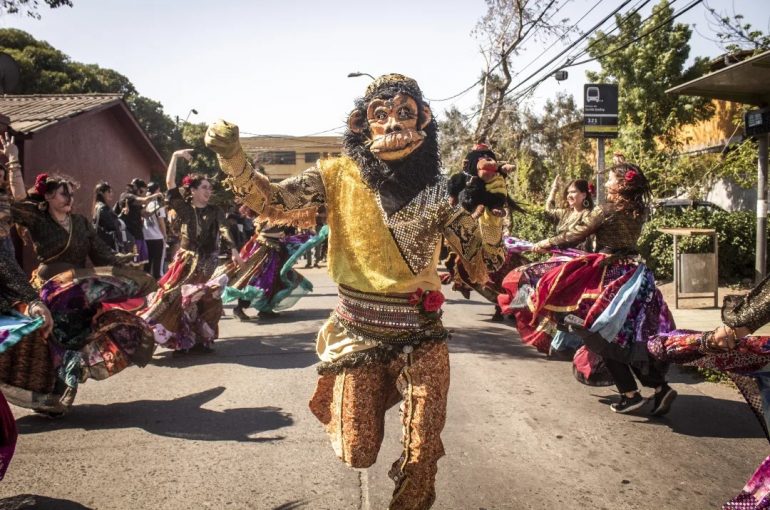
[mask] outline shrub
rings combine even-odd
[[[545,239],[554,235],[555,231],[555,224],[549,220],[543,207],[533,206],[526,206],[528,214],[519,213],[515,212],[511,214],[510,229],[510,234],[514,237],[535,242]]]
[[[666,227],[699,228],[716,229],[719,246],[719,280],[732,281],[754,277],[756,219],[753,212],[742,211],[736,212],[711,212],[701,209],[691,209],[683,212],[658,212],[645,225],[639,241],[640,251],[648,266],[655,274],[657,279],[670,279],[673,275],[673,236],[657,231]],[[680,237],[680,253],[705,253],[713,250],[711,237],[705,236]]]

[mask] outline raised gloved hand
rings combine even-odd
[[[237,125],[220,119],[209,126],[204,137],[204,142],[207,147],[223,158],[231,158],[240,150],[239,133],[239,129]]]

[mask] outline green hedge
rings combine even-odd
[[[702,209],[692,209],[681,212],[657,212],[645,225],[639,242],[640,252],[658,279],[670,279],[673,275],[673,236],[658,232],[659,228],[672,227],[708,228],[716,230],[719,244],[719,276],[721,281],[734,281],[754,277],[756,217],[753,212],[742,211],[738,212],[709,212]],[[712,239],[707,236],[680,237],[681,243],[680,250],[684,253],[703,253],[712,251]]]
[[[512,236],[529,241],[536,242],[553,236],[555,232],[555,225],[550,221],[546,215],[543,207],[529,206],[527,208],[528,213],[526,214],[515,212],[511,214],[510,227],[509,229]]]

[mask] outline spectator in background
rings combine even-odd
[[[145,205],[143,217],[143,233],[145,242],[147,247],[148,261],[145,267],[145,271],[149,273],[157,280],[163,273],[163,265],[165,252],[166,234],[166,226],[165,222],[166,214],[166,209],[161,198],[154,198]],[[151,197],[159,195],[159,185],[154,182],[150,182],[147,188],[146,194]]]
[[[161,193],[146,196],[147,186],[143,179],[135,178],[127,186],[126,192],[122,193],[119,201],[115,206],[115,211],[119,218],[126,224],[126,228],[128,232],[133,238],[135,244],[136,254],[136,262],[145,262],[148,260],[147,247],[144,237],[143,230],[143,218],[144,206],[153,200],[162,197]]]
[[[226,217],[228,230],[232,238],[236,244],[236,246],[239,251],[244,245],[247,239],[245,236],[240,214],[236,212],[229,212]]]
[[[125,226],[112,209],[114,202],[114,191],[108,182],[102,181],[95,186],[93,195],[92,218],[93,224],[97,234],[113,252],[120,252],[127,239],[125,232]]]

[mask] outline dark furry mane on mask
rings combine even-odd
[[[424,130],[426,134],[422,145],[404,159],[388,163],[379,159],[370,151],[367,144],[371,139],[371,132],[368,126],[359,134],[347,129],[343,138],[343,151],[358,164],[363,181],[372,189],[392,198],[396,198],[399,203],[410,200],[424,188],[439,181],[441,164],[438,142],[438,127],[434,116]],[[355,101],[355,108],[366,118],[367,104],[375,98],[391,99],[399,93],[408,95],[416,101],[420,112],[419,125],[424,121],[421,110],[425,103],[419,90],[406,84],[390,84],[379,88],[372,93]]]

